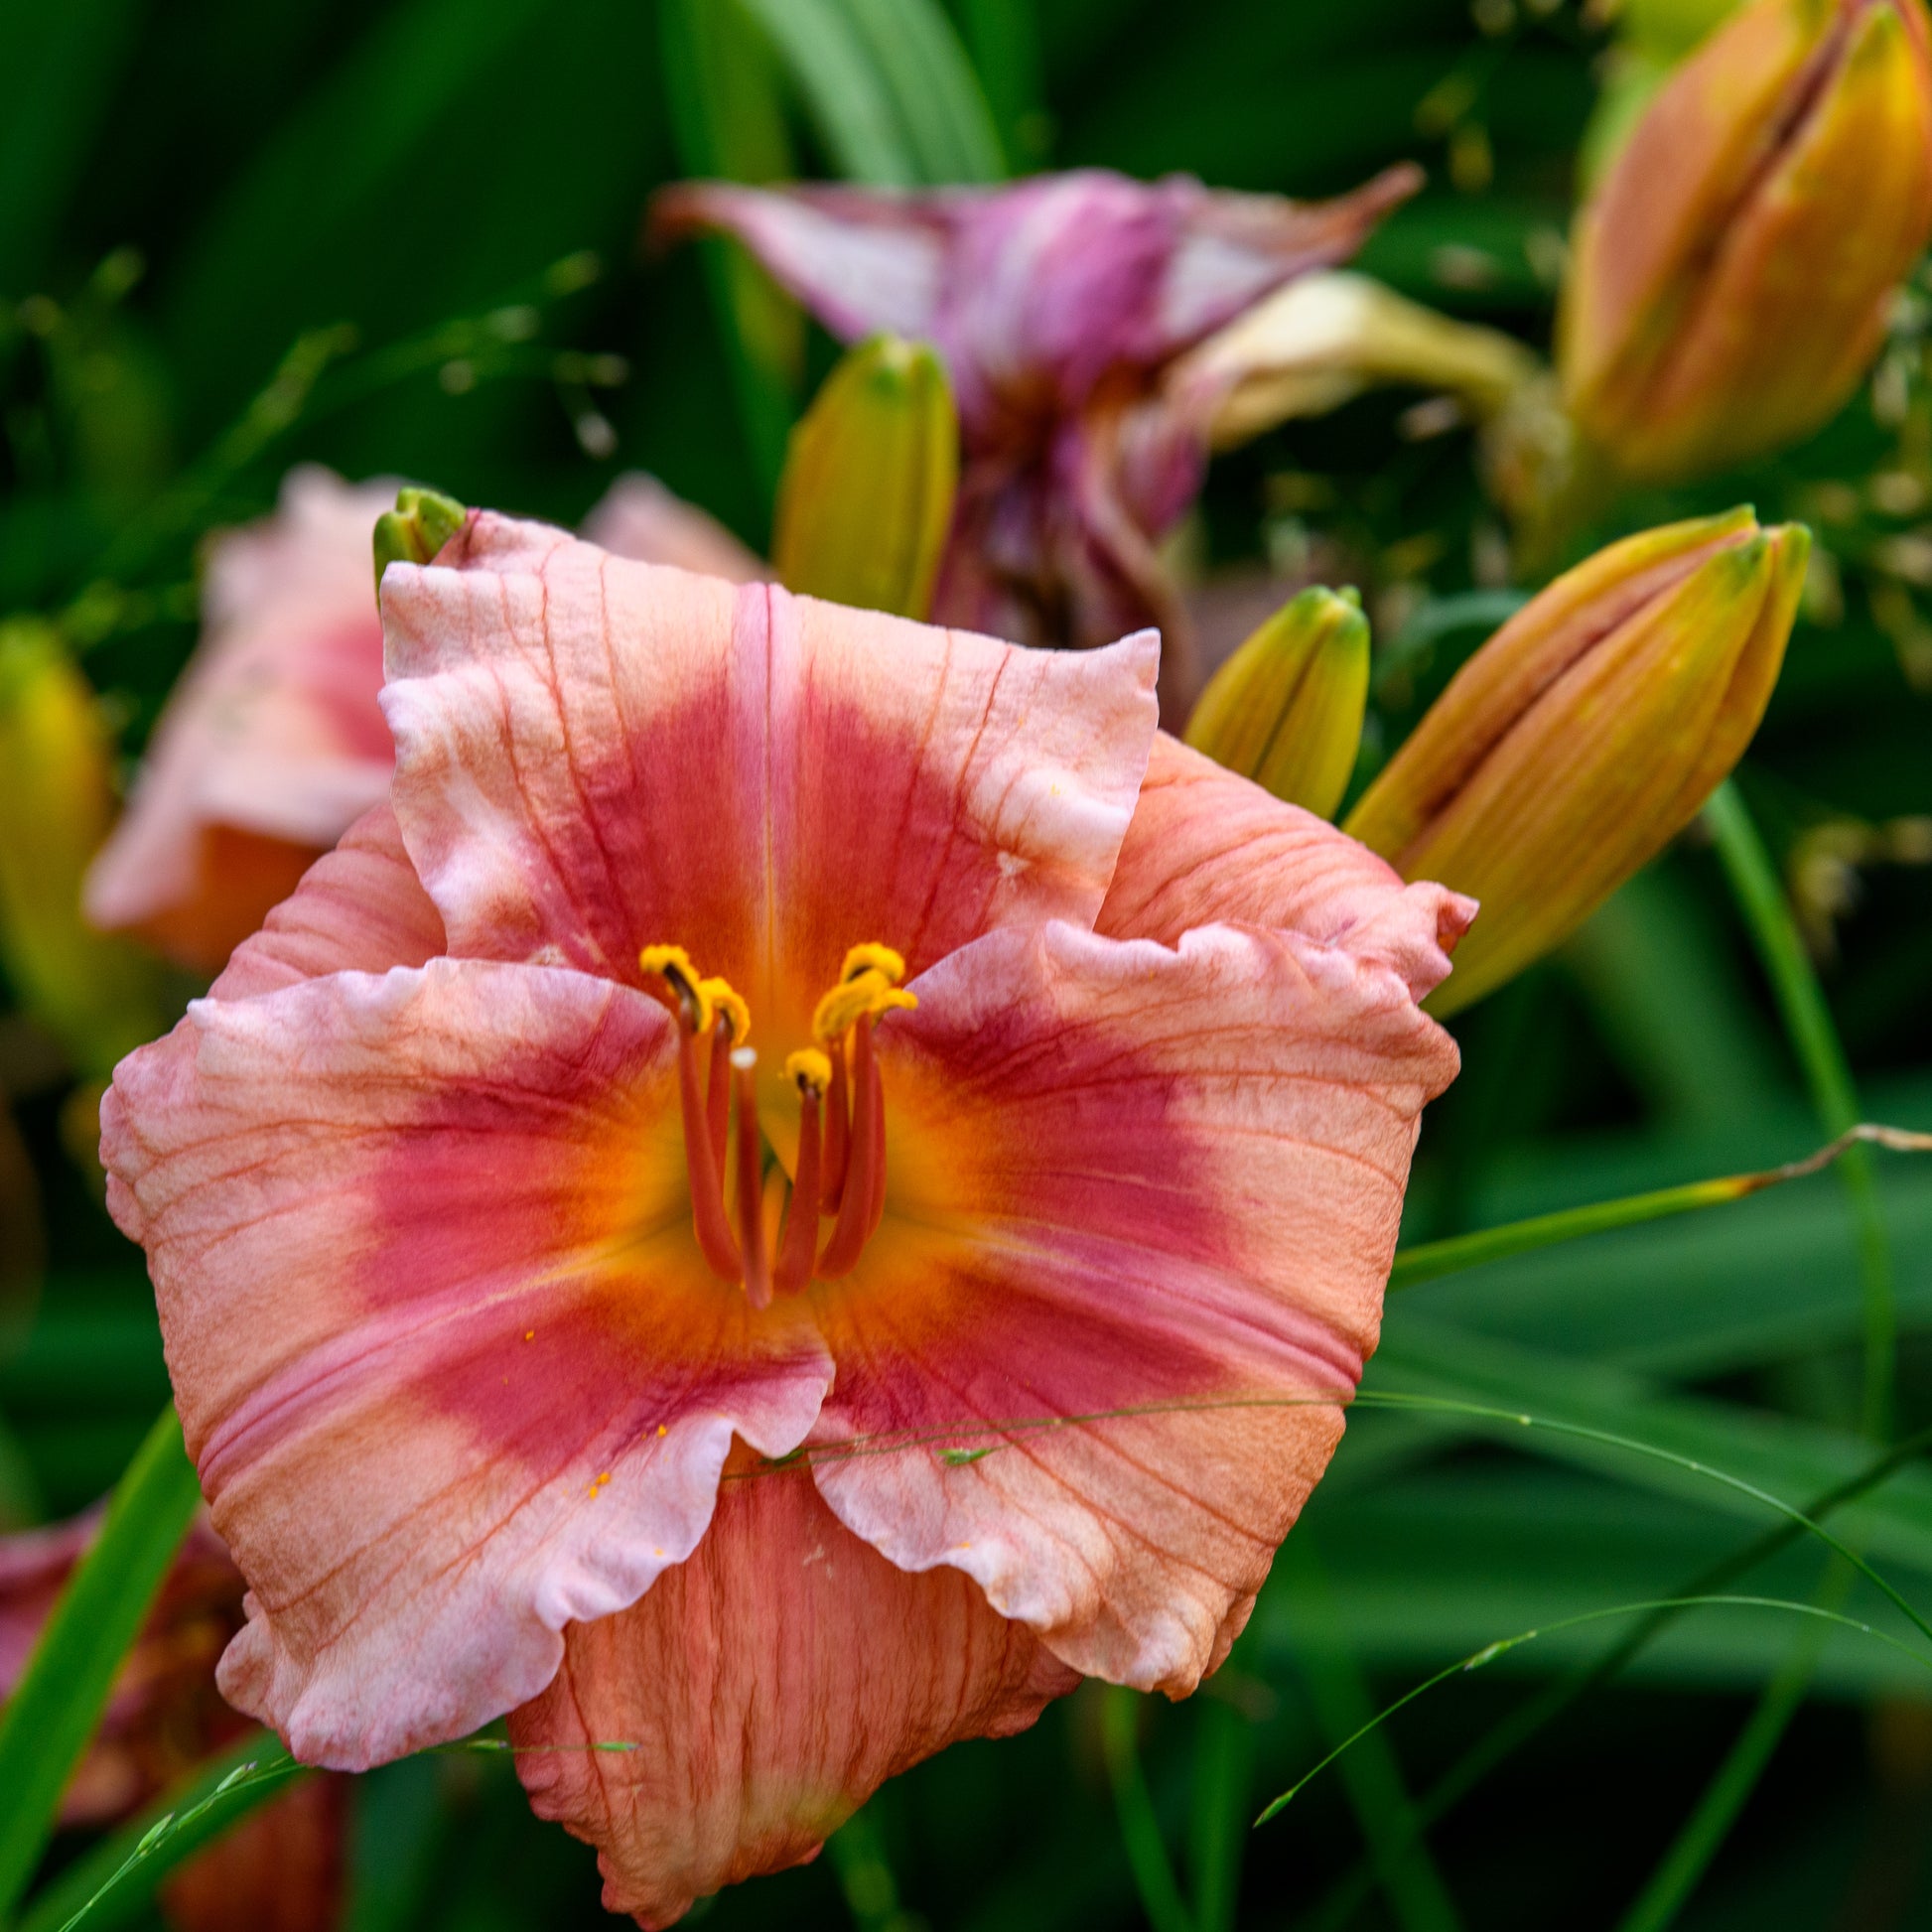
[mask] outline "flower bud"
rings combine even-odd
[[[1811,434],[1843,406],[1881,345],[1890,295],[1932,235],[1932,31],[1920,0],[1754,0],[1714,34],[1659,89],[1579,219],[1558,334],[1566,404],[1587,436],[1629,478],[1666,483],[1760,456]]]
[[[92,691],[47,626],[25,619],[0,624],[0,961],[22,1007],[55,1035],[77,1072],[104,1075],[123,1054],[161,1031],[161,1018],[147,964],[123,941],[98,934],[84,923],[80,907],[80,882],[113,817],[110,741]]]
[[[1366,704],[1370,663],[1369,627],[1353,588],[1337,593],[1315,586],[1293,598],[1241,644],[1209,681],[1189,719],[1184,742],[1226,767],[1254,780],[1279,798],[1328,819],[1340,802],[1357,758]]]
[[[1433,879],[1479,899],[1482,908],[1431,1010],[1442,1014],[1471,1003],[1553,948],[1689,821],[1738,759],[1759,723],[1782,662],[1803,581],[1810,534],[1800,525],[1761,530],[1748,508],[1652,530],[1610,546],[1549,586],[1474,653],[1358,803],[1343,828],[1389,860],[1406,879]]]
[[[373,533],[373,557],[376,588],[379,596],[384,569],[392,562],[428,565],[461,527],[468,512],[463,505],[438,491],[407,485],[398,491],[395,508],[378,516]]]
[[[776,510],[773,558],[778,577],[791,590],[840,603],[919,619],[926,617],[951,517],[958,475],[958,428],[945,368],[929,345],[880,334],[843,356],[792,433]]]

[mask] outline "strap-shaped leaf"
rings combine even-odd
[[[101,1717],[117,1672],[144,1619],[201,1499],[197,1473],[185,1450],[179,1420],[171,1405],[154,1424],[111,1497],[100,1534],[76,1568],[52,1613],[0,1723],[0,1919],[12,1914],[47,1845],[63,1793]]]

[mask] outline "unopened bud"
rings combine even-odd
[[[1890,295],[1932,236],[1932,31],[1920,0],[1754,0],[1713,34],[1656,93],[1579,219],[1558,334],[1566,404],[1584,432],[1628,477],[1672,482],[1768,453],[1812,433],[1843,406],[1882,345]]]
[[[124,941],[96,933],[82,921],[80,882],[112,819],[111,744],[93,692],[47,625],[19,619],[0,626],[0,959],[20,1005],[60,1042],[74,1069],[104,1076],[119,1057],[161,1031],[161,1016],[149,967]]]
[[[1336,593],[1316,586],[1297,595],[1247,638],[1208,682],[1186,727],[1185,742],[1224,766],[1254,780],[1276,796],[1327,819],[1339,804],[1356,761],[1366,705],[1370,665],[1370,630],[1353,588]]]
[[[1548,587],[1475,652],[1359,802],[1343,828],[1388,859],[1405,878],[1435,880],[1479,899],[1481,914],[1457,950],[1454,972],[1429,1004],[1439,1016],[1482,997],[1559,943],[1689,821],[1742,754],[1761,718],[1780,668],[1802,588],[1810,534],[1800,525],[1761,530],[1748,509],[1652,530],[1610,546]]]
[[[398,491],[395,509],[378,516],[373,533],[373,556],[376,587],[379,595],[383,572],[390,563],[429,564],[462,526],[468,512],[464,506],[441,492],[408,485]]]
[[[928,345],[882,334],[845,354],[793,431],[777,502],[773,559],[780,581],[795,591],[847,605],[920,619],[926,616],[951,517],[958,473],[958,423],[943,365]]]

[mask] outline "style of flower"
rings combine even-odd
[[[248,1728],[216,1692],[213,1667],[225,1644],[243,1623],[243,1581],[216,1535],[203,1522],[193,1527],[117,1679],[98,1731],[63,1799],[60,1818],[69,1827],[107,1826],[131,1814]],[[278,1795],[174,1872],[160,1891],[164,1917],[180,1932],[329,1932],[340,1920],[346,1791],[339,1779],[317,1777]],[[63,1524],[0,1539],[0,1702],[10,1695],[70,1573],[100,1530],[97,1509]]]
[[[218,536],[209,549],[204,588],[204,641],[164,713],[127,811],[93,862],[83,894],[86,916],[100,930],[131,930],[185,966],[212,974],[294,888],[306,869],[388,791],[394,750],[376,698],[382,682],[382,632],[370,575],[371,527],[396,498],[394,482],[347,484],[324,469],[304,466],[287,476],[274,516]],[[710,517],[641,475],[621,477],[592,512],[586,527],[607,550],[744,581],[762,572],[758,560]]]
[[[884,1779],[957,1737],[1017,1730],[1083,1674],[1183,1696],[1227,1654],[1281,1540],[1327,1461],[1377,1325],[1420,1111],[1454,1075],[1454,1044],[1418,1007],[1474,909],[1156,733],[1154,636],[1060,654],[617,559],[560,531],[476,513],[430,567],[390,565],[383,582],[395,783],[166,1038],[124,1061],[102,1110],[111,1211],[147,1250],[186,1436],[218,1527],[250,1582],[249,1622],[222,1659],[221,1689],[311,1760],[351,1769],[459,1735],[506,1712],[535,1808],[599,1846],[609,1905],[660,1926],[721,1884],[802,1860]]]
[[[897,194],[827,186],[763,190],[722,183],[685,184],[659,194],[652,219],[662,235],[706,228],[732,232],[838,337],[850,342],[881,330],[931,341],[947,362],[960,419],[963,464],[952,537],[936,591],[935,617],[1038,643],[1098,644],[1146,621],[1161,624],[1172,660],[1186,641],[1185,615],[1156,546],[1199,492],[1222,392],[1162,394],[1161,375],[1178,356],[1294,279],[1353,255],[1379,218],[1416,189],[1419,172],[1398,166],[1342,199],[1316,204],[1211,190],[1179,175],[1149,185],[1100,169],[1042,176],[1006,189]]]

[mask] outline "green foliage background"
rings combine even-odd
[[[57,615],[137,747],[192,644],[194,546],[207,526],[261,511],[293,460],[427,481],[464,499],[574,521],[622,467],[646,467],[761,544],[784,425],[830,352],[729,255],[642,250],[648,194],[688,169],[925,172],[950,139],[959,165],[1189,170],[1220,186],[1322,195],[1412,155],[1433,184],[1375,239],[1361,264],[1416,297],[1546,343],[1577,168],[1611,41],[1574,6],[1487,0],[958,0],[948,16],[986,102],[945,129],[868,105],[809,65],[826,36],[882,19],[888,55],[911,0],[0,0],[0,611]],[[1452,1660],[1563,1617],[1670,1594],[1777,1519],[1676,1463],[1494,1418],[1364,1409],[1292,1542],[1229,1670],[1188,1708],[1141,1710],[1083,1691],[1020,1741],[962,1746],[885,1790],[818,1865],[722,1896],[709,1925],[994,1928],[1227,1927],[1821,1926],[1868,1932],[1932,1919],[1932,1675],[1893,1649],[1763,1610],[1690,1612],[1484,1777],[1416,1847],[1409,1802],[1629,1625],[1582,1624],[1511,1651],[1410,1706],[1252,1837],[1246,1821],[1380,1705]],[[1872,386],[1813,445],[1756,474],[1617,509],[1623,527],[1740,497],[1815,521],[1827,560],[1741,789],[1807,910],[1866,1117],[1932,1128],[1932,881],[1907,818],[1932,812],[1932,631],[1916,601],[1932,574],[1932,443],[1918,292]],[[1665,1447],[1804,1504],[1870,1460],[1858,1433],[1861,1280],[1845,1190],[1828,1174],[1742,1204],[1403,1290],[1366,1386],[1529,1413]],[[1826,1138],[1717,862],[1695,837],[1623,892],[1565,954],[1466,1017],[1464,1077],[1427,1123],[1410,1239],[1798,1156]],[[1389,744],[1498,616],[1500,533],[1463,432],[1419,436],[1414,395],[1376,395],[1217,465],[1195,542],[1209,565],[1277,563],[1362,584],[1384,656],[1378,719]],[[0,1384],[5,1510],[19,1523],[76,1510],[113,1481],[168,1393],[145,1278],[61,1144],[72,1069],[18,1013],[0,1021],[0,1073],[18,1130],[0,1143],[0,1264],[13,1299]],[[358,1786],[349,1926],[460,1932],[601,1924],[591,1855],[529,1817],[504,1759],[461,1753],[390,1766]],[[1666,1885],[1650,1915],[1624,1919],[1766,1689],[1795,1657],[1815,1665],[1803,1704],[1702,1882]],[[1922,1429],[1932,1408],[1932,1167],[1880,1168],[1901,1333],[1897,1430]],[[1932,1472],[1915,1460],[1836,1521],[1917,1603],[1932,1603]],[[1801,1539],[1731,1587],[1810,1601],[1825,1566]],[[1846,1607],[1891,1631],[1904,1624],[1863,1587]],[[1164,1841],[1184,1897],[1167,1898],[1148,1836]],[[1859,902],[1824,917],[1850,876]]]

